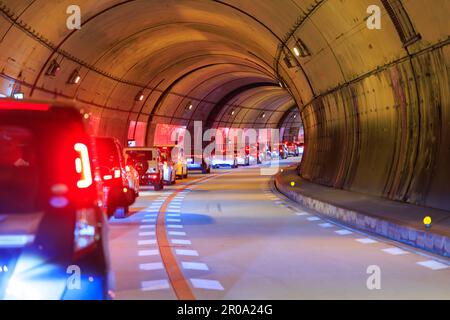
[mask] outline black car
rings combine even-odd
[[[101,187],[97,182],[91,160],[91,141],[85,130],[81,114],[73,107],[59,107],[51,104],[0,100],[0,285],[0,299],[104,299],[109,297],[109,268],[106,215],[102,205]]]

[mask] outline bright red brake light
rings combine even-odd
[[[75,168],[77,173],[80,174],[80,179],[77,183],[77,187],[81,189],[87,188],[91,186],[93,182],[92,179],[92,175],[89,156],[88,149],[86,145],[81,143],[74,144],[74,150],[80,155],[75,160]]]
[[[19,102],[11,101],[5,101],[0,103],[0,109],[3,110],[20,110],[41,111],[48,111],[50,107],[50,106],[46,104],[28,103]]]

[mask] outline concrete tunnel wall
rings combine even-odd
[[[27,98],[72,100],[91,114],[91,123],[94,133],[115,136],[125,143],[131,120],[148,123],[146,141],[151,144],[156,123],[191,126],[194,120],[201,120],[213,127],[280,127],[296,106],[304,123],[306,149],[300,172],[304,178],[322,184],[442,209],[450,210],[450,170],[449,23],[450,1],[444,0],[369,0],[259,0],[256,5],[249,1],[168,0],[163,2],[145,0],[59,1],[35,0],[2,0],[0,4],[0,93],[8,95],[19,89]],[[82,29],[68,31],[66,8],[73,3],[82,8]],[[370,30],[366,27],[367,7],[374,4],[381,8],[381,30]],[[61,72],[56,76],[46,76],[45,71],[54,58],[61,65]],[[67,78],[76,69],[82,78],[80,85],[67,84]],[[299,57],[292,53],[293,47],[302,47],[303,54]],[[134,101],[140,91],[145,96],[144,101]],[[185,108],[190,102],[194,107],[191,111]]]

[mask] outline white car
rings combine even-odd
[[[228,167],[233,168],[237,168],[238,166],[238,158],[236,154],[232,155],[224,154],[213,154],[211,158],[211,167],[213,168]]]

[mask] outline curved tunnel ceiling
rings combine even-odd
[[[296,107],[304,124],[306,150],[300,173],[306,179],[327,185],[439,208],[450,209],[450,168],[450,136],[448,130],[450,122],[449,68],[450,62],[448,13],[450,4],[448,0],[433,0],[433,6],[427,0],[268,0],[252,1],[230,0],[128,0],[76,0],[82,11],[82,26],[80,30],[67,30],[67,8],[74,1],[19,0],[1,0],[0,5],[0,93],[8,96],[20,89],[26,97],[75,100],[93,115],[98,133],[113,135],[125,141],[132,120],[148,124],[147,142],[151,142],[156,122],[189,126],[198,119],[213,127],[281,127]],[[382,28],[378,31],[367,28],[367,8],[371,5],[380,6]],[[57,76],[47,76],[45,72],[54,59],[60,64],[61,70]],[[76,69],[82,78],[80,85],[67,84],[67,80]],[[135,101],[142,92],[144,101]]]

